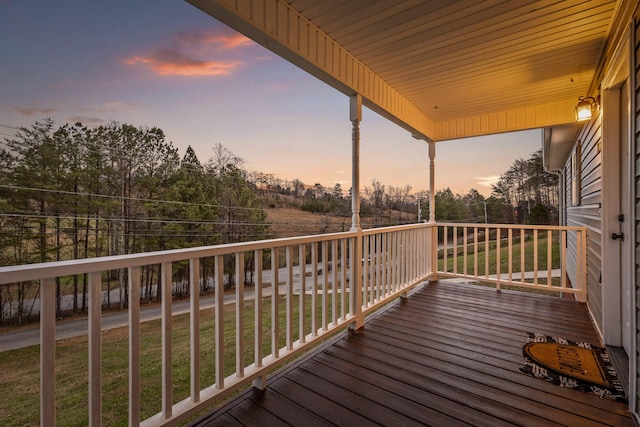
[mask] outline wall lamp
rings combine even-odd
[[[600,96],[598,95],[596,98],[592,97],[587,97],[579,96],[579,101],[575,108],[576,121],[583,121],[590,120],[599,107]]]

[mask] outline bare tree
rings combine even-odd
[[[372,187],[370,188],[365,186],[364,190],[366,198],[372,206],[374,211],[374,221],[375,225],[379,225],[382,216],[384,211],[385,203],[387,196],[384,184],[376,179],[373,179],[371,183]]]
[[[225,147],[221,143],[217,143],[212,147],[213,155],[207,162],[205,166],[206,172],[218,176],[225,167],[232,167],[238,170],[242,170],[246,162],[244,159],[238,156]]]

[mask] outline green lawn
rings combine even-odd
[[[3,397],[0,401],[0,416],[3,426],[35,426],[39,424],[39,345],[0,353],[0,388],[3,392]],[[57,424],[65,426],[84,426],[88,424],[88,377],[87,373],[88,359],[87,336],[58,341],[56,349],[56,397]],[[128,404],[128,328],[122,328],[103,332],[103,425],[127,426]],[[161,321],[157,320],[141,324],[142,351],[141,360],[141,419],[147,418],[161,411]],[[182,315],[173,317],[173,385],[174,403],[189,397],[189,315]],[[201,312],[201,367],[200,378],[202,389],[215,383],[214,314],[212,308]],[[226,305],[224,317],[225,343],[225,377],[235,371],[235,305]],[[246,301],[245,306],[245,365],[253,364],[254,350],[254,301]],[[271,353],[271,297],[265,297],[263,301],[263,334],[264,354]],[[280,347],[285,346],[285,318],[286,302],[284,297],[280,297],[279,307],[280,331]],[[294,340],[298,339],[299,295],[293,298],[294,326]],[[311,332],[311,297],[307,295],[305,299],[306,333]],[[317,325],[321,326],[321,295],[317,297],[318,311]],[[331,298],[329,298],[328,318],[331,319]],[[340,310],[340,298],[335,309]]]
[[[534,271],[534,237],[528,233],[524,240],[524,251],[520,241],[520,233],[514,233],[512,244],[512,272],[521,272],[521,260],[524,255],[525,271]],[[494,275],[497,271],[497,261],[498,253],[495,240],[490,242],[487,253],[484,240],[478,242],[477,264],[478,268],[478,275]],[[538,240],[538,248],[537,265],[540,277],[546,279],[548,243],[547,232],[539,233]],[[509,272],[509,264],[508,243],[505,239],[500,241],[500,272],[504,274]],[[552,268],[560,268],[559,232],[553,232],[551,248],[552,252]],[[473,242],[467,244],[467,274],[474,274]],[[462,274],[464,270],[464,249],[462,245],[458,245],[456,262],[457,273]],[[454,272],[453,249],[448,248],[446,272]],[[438,270],[443,272],[444,268],[443,250],[439,250]],[[487,257],[489,264],[488,274],[485,270]]]

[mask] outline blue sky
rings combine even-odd
[[[65,0],[0,0],[0,139],[12,135],[14,126],[26,126],[49,116],[59,125],[80,121],[88,125],[99,125],[113,120],[138,126],[156,126],[164,130],[167,137],[183,154],[188,145],[192,145],[203,164],[211,155],[213,145],[219,143],[246,160],[246,169],[273,174],[283,179],[299,179],[310,186],[317,182],[330,188],[339,181],[345,190],[351,186],[351,129],[348,98],[181,0],[113,0],[109,1]],[[526,158],[541,146],[538,131],[438,143],[436,159],[436,189],[450,187],[454,192],[463,194],[474,188],[488,196],[491,188],[483,184],[500,175],[518,158]],[[369,110],[364,110],[361,126],[361,190],[375,178],[388,186],[411,185],[413,192],[428,189],[428,145]]]

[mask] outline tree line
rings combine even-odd
[[[485,197],[474,188],[463,194],[456,194],[449,188],[440,189],[435,193],[436,220],[447,222],[537,224],[558,224],[558,176],[544,171],[541,150],[537,150],[527,159],[517,159],[492,187],[491,196]],[[310,186],[297,179],[289,181],[270,174],[253,172],[248,174],[248,179],[253,182],[265,206],[274,207],[294,207],[305,211],[346,216],[351,216],[351,189],[344,191],[338,182],[332,187],[324,187],[319,183]],[[425,220],[429,218],[429,193],[425,191],[412,192],[411,185],[399,187],[387,185],[374,178],[370,183],[361,190],[361,217],[372,226],[395,225]]]
[[[558,223],[558,176],[544,171],[542,159],[542,150],[537,150],[527,159],[517,159],[506,172],[502,174],[496,183],[492,185],[491,197],[485,198],[474,188],[464,195],[455,194],[448,188],[437,191],[435,197],[436,211],[435,220],[445,222],[455,222],[509,224],[533,224],[541,225]],[[428,211],[428,206],[424,209]]]
[[[259,194],[265,205],[271,207],[293,207],[307,212],[328,214],[351,218],[351,188],[345,191],[339,183],[335,183],[333,187],[326,187],[319,183],[307,185],[299,179],[289,180],[279,178],[272,175],[258,172],[248,173],[249,180],[254,183]],[[365,219],[367,224],[375,227],[411,223],[415,223],[417,218],[417,204],[421,197],[426,198],[424,191],[417,194],[411,194],[412,187],[408,185],[402,187],[388,186],[376,179],[372,179],[371,186],[365,186],[362,191],[361,198],[361,217]]]
[[[18,129],[13,137],[6,138],[0,152],[0,265],[13,265],[125,254],[262,239],[268,237],[268,221],[252,184],[248,181],[240,159],[218,143],[214,146],[213,155],[204,165],[189,146],[181,159],[176,149],[159,128],[144,128],[115,122],[93,128],[77,123],[56,128],[52,120],[47,119]],[[0,308],[7,300],[14,301],[18,317],[28,316],[24,302],[34,284],[20,284],[17,289],[0,288]],[[72,277],[73,312],[86,311],[87,277]],[[161,298],[154,284],[159,274],[158,267],[150,267],[143,272],[144,298]],[[106,278],[108,292],[113,285],[121,291],[117,303],[121,305],[127,300],[126,278],[122,271],[113,271]],[[58,297],[62,294],[60,279],[57,284]]]
[[[244,170],[245,161],[218,143],[213,146],[212,155],[204,165],[190,146],[182,157],[160,128],[139,127],[114,122],[96,127],[88,127],[78,122],[57,127],[52,120],[46,119],[17,129],[14,136],[6,138],[0,150],[0,265],[14,265],[125,254],[273,238],[265,209],[269,207],[292,207],[306,211],[343,217],[347,222],[351,215],[351,188],[345,191],[339,183],[327,188],[318,183],[307,185],[298,179],[283,180],[272,175]],[[541,152],[537,151],[528,160],[518,159],[493,187],[491,198],[484,198],[476,189],[460,196],[447,188],[436,192],[436,220],[441,221],[504,223],[552,223],[557,217],[557,177],[543,172]],[[429,216],[429,192],[412,193],[412,186],[394,187],[375,179],[362,190],[361,211],[364,226],[380,227],[426,220]],[[30,312],[26,300],[37,295],[38,284],[23,283],[15,287],[0,287],[0,307],[8,307],[12,318],[29,318]],[[61,298],[71,288],[73,312],[86,312],[87,277],[72,277],[65,283],[57,280],[58,312],[62,313]],[[106,275],[106,307],[122,307],[129,298],[125,271],[113,271]],[[159,266],[152,266],[143,270],[141,297],[147,300],[162,299],[158,288]],[[176,282],[187,281],[187,266],[175,267]],[[202,266],[203,277],[213,277],[213,264],[205,260]],[[234,286],[230,259],[227,285]],[[119,293],[113,304],[110,299],[112,288]],[[201,290],[206,292],[211,282],[204,279]],[[187,294],[189,289],[176,287],[173,292]],[[7,315],[3,308],[0,312],[0,324]],[[247,267],[254,261],[247,256]]]

